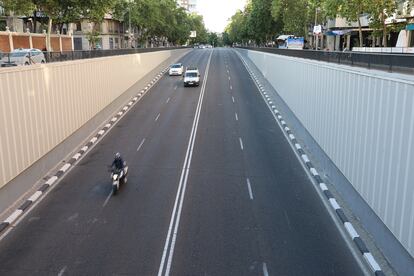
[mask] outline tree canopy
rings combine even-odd
[[[77,22],[83,19],[96,23],[101,22],[104,18],[105,14],[111,14],[117,19],[124,22],[131,22],[131,31],[135,33],[139,40],[144,41],[161,38],[175,44],[185,44],[189,39],[190,31],[197,31],[197,37],[191,39],[191,42],[198,43],[206,43],[209,37],[203,21],[203,17],[196,14],[189,14],[182,8],[178,6],[176,0],[1,0],[0,5],[9,14],[32,16],[41,11],[49,20],[49,24],[48,33],[50,34],[52,24],[62,24],[66,23]]]
[[[370,26],[374,31],[372,36],[383,37],[383,45],[386,46],[386,38],[390,27],[385,24],[385,20],[396,12],[398,0],[248,0],[244,10],[239,10],[231,17],[230,22],[226,28],[223,37],[228,44],[234,43],[255,42],[258,44],[263,44],[274,39],[275,35],[286,34],[298,36],[305,36],[310,32],[315,24],[322,24],[326,23],[328,19],[339,17],[345,18],[348,22],[357,22],[359,27],[359,37],[360,45],[363,45],[360,16],[367,15],[370,21]],[[408,5],[409,9],[414,6],[414,0],[409,0]]]

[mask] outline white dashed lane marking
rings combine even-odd
[[[241,138],[239,138],[239,141],[241,150],[244,150],[243,142]]]
[[[246,180],[246,181],[248,189],[250,199],[253,200],[254,196],[253,198],[253,194],[250,181],[248,177]]]
[[[146,139],[144,138],[141,142],[137,149],[138,152],[142,147],[145,142]]]
[[[266,263],[264,261],[263,264],[263,275],[265,276],[269,276],[269,275]]]

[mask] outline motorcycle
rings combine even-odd
[[[120,185],[127,183],[128,165],[127,167],[126,162],[124,162],[124,168],[120,170],[118,169],[113,169],[111,174],[112,184],[112,189],[113,195],[117,195],[115,194],[119,191]]]

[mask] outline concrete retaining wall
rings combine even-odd
[[[332,161],[410,254],[414,256],[414,100],[414,77],[409,75],[401,75],[342,66],[253,51],[243,51],[265,76],[307,130]]]
[[[4,186],[65,140],[120,96],[138,81],[162,63],[170,58],[179,54],[183,54],[185,50],[166,50],[157,52],[91,59],[14,68],[7,68],[0,70],[0,188]],[[66,154],[70,153],[70,149],[66,149]]]

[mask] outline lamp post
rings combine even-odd
[[[316,7],[318,8],[315,8],[315,17],[314,32],[314,33],[315,49],[318,50],[318,40],[319,34],[316,34],[315,32],[315,28],[317,25],[317,18],[318,14],[321,10],[320,7]]]
[[[131,23],[131,3],[134,1],[132,0],[128,0],[128,19],[129,23],[128,32],[129,33],[128,38],[129,48],[132,48],[132,40]]]

